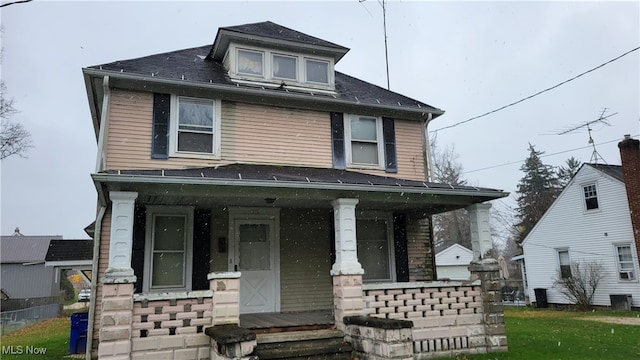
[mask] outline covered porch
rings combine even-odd
[[[196,349],[208,341],[204,331],[209,325],[234,324],[260,332],[297,329],[333,328],[347,330],[343,320],[346,316],[365,315],[388,318],[406,318],[451,315],[465,315],[465,311],[474,314],[479,306],[479,283],[430,283],[436,278],[431,232],[431,214],[467,206],[473,218],[474,252],[478,261],[492,247],[488,223],[489,206],[480,203],[507,195],[499,190],[444,185],[376,176],[339,170],[247,165],[226,165],[214,169],[115,171],[93,175],[103,206],[101,247],[108,250],[108,257],[102,257],[97,297],[108,303],[113,295],[132,299],[129,334],[133,348],[144,350],[152,337],[194,338]],[[104,305],[96,312],[94,303],[94,336],[97,350],[124,339],[110,340],[107,317],[112,316]],[[170,240],[160,234],[175,228],[171,238],[182,235],[178,249],[156,246]],[[167,257],[182,259],[162,268]]]

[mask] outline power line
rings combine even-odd
[[[464,124],[477,119],[497,112],[520,103],[537,96],[554,89],[558,87],[605,66],[631,53],[640,49],[640,46],[626,52],[621,55],[595,67],[577,75],[567,80],[561,82],[553,86],[540,91],[532,95],[526,97],[519,100],[482,114],[454,124],[430,131],[435,132],[455,127],[459,125]]]
[[[486,170],[501,167],[524,162],[526,159],[515,161],[505,163],[477,169],[462,172],[462,174],[466,174],[474,172]],[[593,145],[591,145],[565,150],[550,154],[544,154],[539,157],[542,158],[561,154],[589,148]],[[618,141],[621,139],[612,140],[596,144],[597,145],[602,145]],[[636,137],[640,135],[635,135],[632,137]]]

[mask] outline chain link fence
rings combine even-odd
[[[4,335],[40,321],[56,317],[60,314],[61,306],[58,304],[52,304],[48,305],[38,306],[19,310],[0,312],[0,334]]]

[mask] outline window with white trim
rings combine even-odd
[[[600,208],[599,207],[598,202],[596,185],[594,184],[591,184],[583,186],[583,190],[585,202],[585,206],[586,210],[591,210]]]
[[[146,230],[145,257],[143,287],[144,291],[191,290],[192,269],[193,207],[157,207],[151,206],[147,207]]]
[[[636,278],[634,261],[633,260],[633,255],[632,248],[631,244],[621,244],[615,246],[616,251],[617,265],[619,273],[619,280],[635,280]]]
[[[333,72],[334,66],[334,58],[277,50],[235,43],[231,43],[225,56],[224,63],[232,80],[241,83],[249,84],[253,83],[262,86],[276,87],[285,86],[294,90],[304,90],[310,88],[322,92],[333,93],[335,77]]]
[[[356,167],[383,168],[384,162],[384,154],[383,139],[382,120],[378,117],[355,115],[345,116],[345,133],[347,166]]]
[[[569,251],[565,249],[561,250],[557,250],[558,259],[560,276],[563,279],[571,278],[572,275],[571,270],[571,263],[569,253]]]
[[[219,157],[220,148],[220,101],[218,100],[189,97],[179,96],[172,96],[171,126],[170,144],[171,142],[171,156],[208,157]]]
[[[393,239],[393,235],[392,231],[393,223],[390,216],[376,216],[366,215],[363,217],[358,217],[356,221],[357,251],[358,260],[364,269],[363,281],[395,281],[395,269]]]

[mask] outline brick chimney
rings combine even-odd
[[[624,139],[618,144],[620,151],[621,160],[625,184],[629,206],[638,259],[640,259],[640,140],[632,139],[630,135],[625,135]]]

